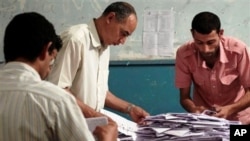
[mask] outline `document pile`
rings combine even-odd
[[[230,125],[237,125],[242,123],[235,121],[229,121],[224,119],[211,116],[204,114],[179,113],[169,113],[165,114],[161,114],[147,117],[145,120],[146,125],[138,127],[138,129],[136,132],[137,136],[136,141],[160,141],[164,140],[185,141],[191,141],[189,140],[198,141],[229,141],[229,133],[230,133],[229,129]]]
[[[230,125],[240,125],[241,123],[237,121],[231,121],[211,116],[205,114],[205,112],[201,114],[185,113],[170,113],[162,114],[151,116],[146,117],[144,120],[145,124],[143,125],[138,125],[134,122],[129,120],[114,113],[103,109],[101,112],[106,115],[112,118],[118,125],[119,134],[118,141],[170,141],[168,140],[175,141],[229,141],[230,133],[229,129]]]

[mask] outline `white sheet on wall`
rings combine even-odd
[[[173,9],[169,9],[171,10],[145,10],[144,13],[144,18],[143,39],[143,47],[144,53],[145,55],[162,56],[174,56],[174,13]]]

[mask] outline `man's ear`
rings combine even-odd
[[[49,56],[49,49],[52,44],[52,42],[49,42],[45,45],[44,45],[43,49],[39,57],[41,59],[39,60],[44,60],[45,59],[48,54]]]
[[[115,20],[115,14],[116,16],[115,12],[110,12],[106,17],[106,22],[109,24],[114,18]]]
[[[222,29],[221,28],[218,34],[220,35],[218,36],[222,36],[224,34],[224,30]]]
[[[190,31],[192,35],[193,38],[194,36],[194,31],[195,33],[194,29],[190,29]]]

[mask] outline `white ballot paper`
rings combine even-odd
[[[101,109],[101,113],[106,115],[108,116],[117,123],[118,127],[118,130],[119,132],[129,136],[131,136],[132,140],[135,140],[136,136],[135,130],[136,132],[138,129],[137,123],[136,123],[125,118],[117,114],[107,110],[103,109]]]
[[[93,132],[95,130],[96,126],[108,125],[106,124],[108,124],[108,120],[107,117],[103,116],[104,117],[98,117],[86,118],[87,124],[90,131]]]

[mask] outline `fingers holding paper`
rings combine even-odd
[[[129,114],[132,120],[139,124],[142,124],[143,120],[146,116],[149,116],[149,113],[148,113],[140,107],[139,106],[135,106],[130,110]]]

